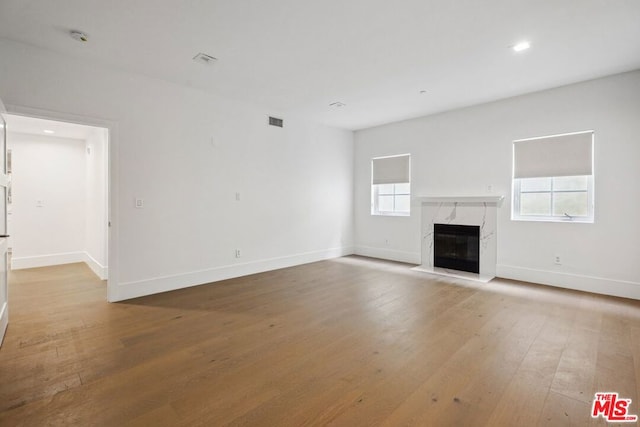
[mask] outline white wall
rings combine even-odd
[[[353,244],[353,133],[315,124],[291,115],[284,116],[286,126],[282,129],[266,126],[267,115],[277,113],[258,106],[247,106],[206,93],[162,81],[108,69],[14,42],[0,40],[0,95],[10,111],[14,105],[113,121],[110,138],[112,183],[111,233],[116,242],[117,259],[109,259],[111,301],[349,253]],[[134,198],[144,198],[144,209],[134,208]],[[235,258],[235,248],[242,249],[242,258]],[[236,191],[240,193],[240,201],[235,200]]]
[[[498,261],[497,272],[499,276],[608,294],[640,298],[640,222],[640,166],[640,71],[637,71],[555,89],[355,132],[355,191],[356,253],[420,263],[420,205],[413,206],[410,218],[370,216],[370,158],[401,153],[412,153],[412,191],[414,196],[439,195],[485,195],[490,184],[494,193],[507,196],[498,212]],[[512,154],[512,141],[516,139],[595,129],[595,224],[522,222],[510,221]],[[562,266],[553,265],[556,253],[563,258]]]
[[[85,190],[85,238],[84,247],[86,254],[86,262],[101,279],[106,279],[108,271],[107,255],[107,227],[108,221],[107,214],[108,198],[107,142],[108,137],[106,128],[96,128],[87,136],[85,149],[86,153]]]
[[[85,242],[85,141],[47,136],[30,135],[8,132],[8,148],[12,150],[12,203],[9,207],[11,214],[9,229],[13,254],[12,265],[16,269],[83,261]]]

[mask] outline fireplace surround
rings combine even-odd
[[[414,269],[420,271],[453,277],[485,282],[489,281],[496,275],[497,253],[497,215],[498,207],[503,200],[503,196],[486,195],[488,196],[432,196],[418,197],[414,200],[421,204],[421,265]],[[470,226],[479,228],[478,245],[478,272],[464,271],[452,266],[446,267],[435,266],[435,224]]]

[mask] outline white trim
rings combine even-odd
[[[4,301],[2,302],[2,306],[0,310],[0,345],[2,344],[6,331],[8,324],[8,302],[9,296],[8,287],[9,283],[8,274],[8,264],[7,253],[8,239],[2,238],[0,241],[0,252],[5,259],[5,271],[1,274],[3,274],[3,285],[0,289],[0,296]]]
[[[115,297],[109,301],[120,301],[143,296],[211,283],[223,280],[309,263],[353,254],[353,247],[340,247],[329,249],[243,263],[202,270],[123,283],[117,285]]]
[[[2,343],[3,339],[5,335],[8,324],[8,302],[4,302],[0,311],[0,346]]]
[[[372,160],[376,160],[383,159],[399,157],[407,156],[411,156],[411,153],[405,153],[401,154],[398,154],[382,156],[374,157],[373,156]]]
[[[583,131],[580,131],[564,133],[549,135],[534,137],[513,140],[514,144],[516,142],[520,142],[536,140],[553,138],[557,137],[568,136],[583,134],[589,133],[593,134],[596,132],[593,130],[587,130]]]
[[[107,206],[107,219],[110,224],[107,228],[105,238],[108,251],[107,261],[109,266],[109,277],[114,278],[118,277],[118,198],[119,179],[118,168],[118,122],[111,120],[91,117],[69,113],[8,104],[6,103],[7,113],[51,120],[62,121],[91,126],[108,128],[108,139],[107,143],[108,149],[108,162],[107,169],[108,173]],[[115,279],[107,279],[107,301],[115,301],[115,295],[117,294],[116,283]]]
[[[50,266],[68,264],[72,263],[85,262],[85,252],[80,251],[76,252],[72,252],[24,257],[12,257],[11,264],[11,269],[16,270],[32,268],[36,268]]]
[[[62,253],[25,257],[12,258],[11,265],[11,270],[18,270],[68,264],[83,262],[102,280],[106,280],[108,275],[108,267],[102,265],[97,261],[86,251],[80,251],[76,252]]]
[[[557,287],[613,296],[635,299],[640,300],[640,282],[635,282],[606,278],[552,271],[548,271],[508,265],[497,265],[497,277],[535,283]]]
[[[101,280],[107,280],[108,276],[108,267],[102,265],[94,258],[87,252],[84,252],[84,261]]]
[[[410,217],[411,215],[410,213],[390,212],[378,212],[376,213],[371,213],[371,216],[375,216],[392,217]]]
[[[362,246],[355,246],[355,254],[363,256],[407,263],[417,265],[421,264],[421,256],[420,252],[414,252],[400,251],[386,248],[382,248]]]
[[[574,217],[548,216],[535,216],[532,215],[528,216],[518,216],[510,218],[512,221],[527,222],[543,222],[566,223],[592,224],[596,221],[592,218],[578,217]]]
[[[496,196],[425,196],[415,197],[414,201],[425,203],[456,203],[454,202],[463,203],[500,203],[504,198],[503,194]]]

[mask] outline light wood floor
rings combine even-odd
[[[113,304],[105,302],[106,287],[82,264],[12,272],[10,283],[10,325],[0,353],[0,425],[158,426],[239,425],[274,426],[334,425],[343,426],[445,426],[608,425],[602,420],[590,419],[591,404],[595,391],[615,391],[633,400],[631,413],[640,414],[640,302],[500,280],[483,285],[410,271],[407,265],[355,257],[346,257]]]

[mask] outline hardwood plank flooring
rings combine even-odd
[[[594,392],[615,391],[632,400],[631,413],[640,415],[640,302],[499,279],[483,284],[413,272],[404,264],[353,256],[284,269],[112,304],[106,302],[106,286],[83,264],[13,271],[10,276],[10,324],[0,352],[0,426],[78,425],[83,426],[216,426],[220,425],[299,426],[331,425],[342,426],[439,426],[616,425],[589,416]]]

